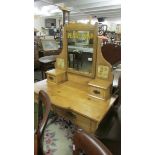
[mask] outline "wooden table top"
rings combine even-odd
[[[114,103],[114,102],[116,99],[115,97],[111,97],[110,99],[104,101],[102,100],[98,100],[97,102],[91,99],[88,95],[88,86],[82,85],[79,84],[72,81],[67,81],[63,83],[58,85],[53,83],[47,83],[46,78],[45,80],[35,83],[34,87],[35,95],[39,95],[38,94],[40,90],[44,90],[49,96],[51,100],[55,106],[60,107],[65,109],[69,109],[86,117],[95,121],[100,122],[102,119],[106,114]]]
[[[44,63],[55,62],[58,55],[52,55],[50,56],[46,56],[39,58],[39,62]]]

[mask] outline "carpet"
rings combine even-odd
[[[71,122],[64,119],[64,118],[56,116],[58,117],[53,121],[53,118],[51,118],[49,119],[44,132],[42,138],[43,151],[45,155],[71,155],[73,154],[72,143],[73,145],[73,140],[72,140],[74,132],[75,132],[76,128],[76,126],[71,123]]]
[[[50,112],[48,121],[42,136],[42,143],[43,151],[45,155],[72,155],[73,153],[72,148],[73,140],[73,135],[75,131],[77,128],[77,126],[73,125],[70,120],[66,120],[62,117],[58,116],[52,112]],[[38,104],[35,103],[34,106],[34,127],[36,130],[37,124],[37,120]],[[44,110],[46,109],[44,108],[43,108]]]

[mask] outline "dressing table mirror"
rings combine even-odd
[[[67,55],[68,61],[68,67],[67,67],[69,72],[73,72],[78,73],[78,72],[85,75],[90,76],[92,76],[94,72],[93,67],[93,61],[95,57],[96,51],[95,51],[96,49],[94,45],[94,31],[85,31],[69,30],[71,31],[67,31],[67,51],[68,57]]]
[[[60,54],[56,59],[55,68],[46,72],[48,79],[35,83],[35,92],[34,90],[35,98],[36,102],[38,98],[38,94],[40,90],[44,90],[49,96],[53,104],[53,110],[60,115],[70,120],[81,128],[88,132],[94,133],[98,127],[98,126],[101,121],[106,115],[114,103],[116,99],[116,97],[111,96],[111,90],[113,77],[112,74],[112,68],[111,64],[106,61],[102,55],[101,50],[101,42],[97,35],[98,33],[98,25],[85,24],[77,23],[70,23],[64,25],[63,34],[63,48]]]

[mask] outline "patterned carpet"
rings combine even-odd
[[[49,118],[45,129],[43,133],[42,140],[43,151],[45,155],[72,155],[73,153],[72,149],[72,145],[73,141],[72,142],[73,135],[77,127],[74,125],[69,121],[67,121],[61,117],[59,117],[51,112],[49,116]],[[34,104],[34,128],[36,128],[37,122],[37,104]]]
[[[73,153],[72,149],[72,145],[73,141],[72,140],[75,129],[76,131],[76,126],[75,126],[69,121],[67,121],[60,117],[59,117],[53,122],[52,123],[53,119],[49,119],[48,121],[48,125],[47,125],[43,135],[42,144],[43,142],[43,151],[45,154],[46,155],[72,155]]]

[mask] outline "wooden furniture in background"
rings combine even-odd
[[[52,55],[56,55],[60,54],[61,50],[59,47],[58,43],[53,39],[52,38],[48,39],[50,38],[44,38],[46,39],[41,39],[41,42],[42,48],[39,52],[39,57],[48,56]]]
[[[39,52],[41,49],[41,43],[39,37],[35,36],[34,37],[34,69],[39,69],[40,68],[39,57]]]
[[[63,43],[63,48],[61,54],[56,58],[55,69],[47,73],[48,79],[35,83],[34,91],[35,95],[35,99],[37,100],[39,91],[44,90],[49,95],[50,99],[53,103],[54,111],[65,118],[70,120],[81,128],[90,133],[94,133],[101,121],[106,115],[113,105],[116,100],[117,96],[111,96],[111,90],[113,78],[112,71],[112,67],[110,63],[103,58],[101,51],[101,44],[100,40],[97,36],[97,25],[94,26],[89,24],[82,24],[78,23],[74,24],[70,23],[64,26]],[[92,68],[91,72],[84,72],[68,68],[68,50],[67,43],[68,31],[85,31],[90,32],[93,41],[92,54]],[[87,36],[89,37],[89,32]],[[93,95],[90,93],[94,93]]]
[[[59,55],[61,51],[61,49],[57,49],[59,50],[46,51],[42,50],[39,51],[39,57],[49,56],[54,55]]]
[[[40,67],[39,58],[39,54],[37,45],[35,43],[34,48],[34,69],[38,69]]]
[[[73,66],[71,67],[75,68],[79,69],[80,66],[82,66],[82,52],[79,52],[75,51],[73,52],[69,52],[68,55],[68,59],[69,67]],[[72,61],[71,59],[72,57]]]
[[[116,64],[121,62],[121,46],[113,44],[104,44],[101,49],[102,53],[102,54],[104,57],[112,66]]]
[[[49,69],[50,69],[54,68],[54,64],[56,61],[56,59],[57,55],[52,55],[50,56],[46,56],[39,58],[41,73],[42,71],[42,79],[45,79],[46,77],[46,76],[45,72]]]

